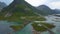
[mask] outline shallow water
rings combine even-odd
[[[32,28],[31,24],[29,24],[22,29],[22,30],[16,32],[12,32],[14,31],[8,26],[13,25],[15,24],[10,22],[4,21],[0,21],[0,34],[6,34],[10,33],[15,34],[33,34],[32,29]],[[56,34],[60,34],[60,22],[53,21],[52,19],[54,19],[55,15],[54,17],[52,16],[48,17],[47,18],[46,16],[47,20],[46,22],[51,23],[53,23],[56,27],[52,29],[51,30]],[[49,34],[49,32],[47,31],[43,32],[41,33],[43,34]]]
[[[52,16],[48,18],[47,16],[47,22],[49,23],[53,23],[56,27],[52,29],[51,30],[56,34],[60,34],[60,22],[58,20],[57,22],[52,20],[53,18],[54,20],[55,16]],[[49,34],[49,32],[44,32],[41,34]]]
[[[60,22],[56,22],[51,20],[54,19],[55,16],[50,16],[52,17],[47,17],[46,16],[47,20],[46,22],[54,24],[56,27],[52,29],[51,30],[56,34],[60,34]],[[32,28],[31,24],[29,24],[24,28],[22,28],[24,29],[15,33],[16,34],[33,34],[32,29]],[[49,32],[47,31],[43,32],[41,33],[43,34],[49,34]]]
[[[29,24],[21,30],[14,33],[15,34],[32,34],[32,28],[31,24]]]

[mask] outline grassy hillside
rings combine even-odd
[[[21,25],[18,25],[15,27],[15,25],[10,26],[14,29],[16,28],[16,30],[18,30],[21,29],[20,26],[22,26],[23,29],[24,25],[28,24],[30,22],[35,20],[39,20],[42,21],[42,20],[47,20],[43,16],[41,20],[40,16],[38,16],[38,14],[35,13],[40,10],[38,10],[36,8],[30,5],[31,5],[24,1],[24,0],[15,0],[8,6],[7,7],[3,8],[2,12],[0,12],[0,20],[6,20],[11,22],[16,22]],[[22,25],[21,24],[22,24]],[[18,26],[18,27],[17,27]]]

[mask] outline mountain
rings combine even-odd
[[[43,12],[39,12],[38,10],[38,12],[43,14],[44,16],[44,14],[47,15],[56,14],[60,14],[60,10],[58,9],[51,9],[47,6],[45,5],[41,5],[37,7],[35,7],[39,10]]]
[[[27,1],[21,0],[14,0],[8,7],[4,8],[3,9],[2,11],[4,15],[6,15],[8,13],[14,13],[19,12],[17,13],[22,13],[21,16],[22,14],[25,15],[34,15],[34,12],[40,11],[26,2]],[[5,13],[6,14],[4,14],[4,13]]]
[[[13,25],[11,26],[12,28],[15,29],[14,31],[17,29],[18,30],[22,29],[25,25],[27,25],[28,23],[31,23],[31,22],[39,20],[38,21],[45,21],[46,19],[38,14],[38,11],[40,12],[40,14],[42,14],[41,12],[43,12],[35,8],[35,7],[32,6],[25,1],[23,0],[14,0],[10,5],[4,8],[3,8],[3,10],[0,12],[0,20],[6,20],[11,22],[12,21],[12,22],[16,22],[16,24],[19,24],[16,26],[16,25]],[[14,23],[15,24],[15,23]]]
[[[41,10],[43,15],[46,14],[44,15],[48,15],[52,14],[52,8],[51,10],[48,6],[44,5],[41,5],[36,8],[39,10]]]
[[[27,1],[21,0],[14,0],[10,5],[4,8],[3,9],[0,13],[0,20],[5,20],[17,22],[21,23],[25,21],[22,19],[27,17],[28,18],[29,17],[38,16],[38,15],[37,11],[41,11],[37,9],[26,2]],[[28,21],[27,18],[26,20]]]
[[[52,10],[53,12],[53,14],[60,14],[60,9],[56,9]]]
[[[0,2],[0,9],[1,11],[4,7],[8,6],[3,2]]]

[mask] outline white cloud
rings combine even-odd
[[[47,0],[24,0],[26,1],[32,5],[34,6],[38,6],[46,3]]]
[[[43,5],[43,4],[48,6],[52,9],[60,9],[60,0],[24,0],[26,1],[32,5],[35,6]]]
[[[60,0],[24,0],[26,1],[32,5],[34,6],[38,6],[44,4],[48,6],[52,9],[56,9],[54,8],[59,9],[60,9]],[[13,0],[0,0],[1,2],[5,2],[7,5],[11,3]]]
[[[60,9],[60,1],[56,1],[58,2],[52,2],[48,4],[49,7],[53,9]]]

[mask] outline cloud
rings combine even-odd
[[[48,0],[24,0],[26,1],[32,5],[34,6],[38,6],[43,4]]]
[[[49,7],[53,9],[60,9],[60,1],[56,1],[58,2],[52,2],[48,4]]]
[[[32,5],[36,7],[36,6],[43,5],[43,4],[48,6],[52,9],[60,9],[60,0],[24,0],[26,1]]]

